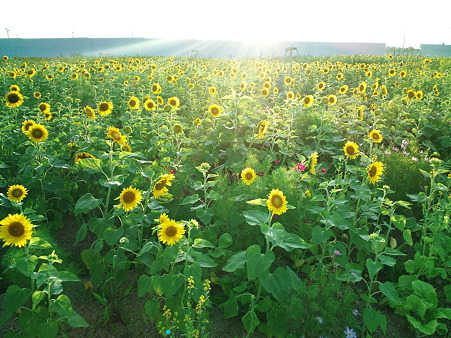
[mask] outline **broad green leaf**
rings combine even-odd
[[[260,276],[260,280],[262,284],[264,289],[269,293],[273,295],[278,301],[281,301],[288,296],[291,290],[291,284],[290,275],[288,271],[281,267],[279,267],[273,272],[275,273],[271,273],[265,274]]]
[[[363,312],[363,317],[365,326],[366,326],[371,333],[375,332],[378,327],[380,327],[386,334],[387,324],[386,316],[382,314],[379,310],[372,309],[367,307]]]
[[[250,309],[242,318],[242,322],[244,327],[248,333],[249,334],[251,334],[260,323],[260,322],[253,309]]]
[[[393,267],[396,263],[396,260],[393,258],[389,256],[383,255],[383,254],[379,256],[379,258],[382,264]]]
[[[76,276],[76,275],[71,272],[67,271],[59,271],[55,273],[52,273],[52,276],[62,281],[66,281],[77,282],[81,280]]]
[[[75,206],[75,215],[78,215],[82,213],[85,213],[93,209],[98,207],[101,203],[102,199],[95,199],[91,193],[86,193],[86,194],[79,198]]]
[[[76,243],[77,243],[83,240],[86,236],[88,231],[88,227],[87,223],[83,223],[80,227],[76,234]]]
[[[261,230],[263,234],[267,235],[273,245],[279,246],[287,251],[290,251],[296,248],[306,249],[310,247],[305,241],[298,236],[294,234],[287,232],[284,228],[280,223],[275,223],[271,228],[266,225],[262,225]]]
[[[377,274],[382,268],[382,263],[378,261],[376,262],[372,261],[369,257],[366,261],[366,266],[368,270],[370,278],[373,280],[374,278]]]
[[[138,296],[141,297],[145,295],[147,293],[151,293],[152,289],[152,282],[151,277],[150,277],[146,275],[141,275],[138,280]]]
[[[219,241],[218,248],[220,249],[224,249],[228,248],[233,244],[233,240],[232,236],[228,233],[224,233],[220,236]]]
[[[36,268],[38,260],[38,256],[32,255],[28,257],[23,257],[18,260],[17,261],[15,265],[16,269],[26,276],[26,277],[30,277],[33,273]]]
[[[228,260],[226,264],[223,269],[223,271],[229,272],[233,272],[238,269],[243,268],[245,265],[246,260],[245,259],[246,252],[245,251],[241,251],[231,256]]]
[[[268,223],[269,219],[270,216],[268,212],[264,212],[259,210],[248,210],[243,212],[244,217],[246,218],[246,222],[250,225],[252,226],[257,225],[263,225]]]
[[[161,281],[163,282],[162,287],[164,295],[168,298],[170,298],[179,290],[180,290],[185,283],[185,279],[184,275],[172,272],[165,276],[161,276]]]
[[[319,226],[315,226],[312,230],[312,243],[313,245],[317,245],[321,243],[325,243],[328,239],[329,240],[333,233],[330,229],[324,229]]]
[[[394,256],[406,256],[406,254],[401,252],[401,251],[395,249],[389,248],[391,247],[386,247],[384,250],[384,254]]]
[[[77,162],[77,165],[84,170],[85,170],[90,173],[97,173],[102,172],[101,161],[102,160],[98,159],[87,158]]]
[[[403,233],[403,237],[407,244],[411,246],[413,245],[413,241],[411,233],[411,230],[409,229],[404,229]]]
[[[200,238],[196,238],[194,241],[193,247],[196,248],[215,248],[215,246],[210,242],[204,239]]]
[[[53,338],[57,336],[58,330],[58,322],[55,321],[52,321],[48,322],[40,323],[37,327],[37,336],[40,337]]]
[[[192,194],[194,195],[189,195],[186,197],[184,199],[180,204],[181,205],[193,204],[200,200],[199,195],[197,194]]]
[[[392,215],[390,218],[391,222],[393,223],[398,230],[403,231],[406,225],[406,217],[403,215]]]
[[[123,227],[119,227],[121,228],[113,229],[109,228],[104,230],[104,238],[107,244],[111,246],[112,246],[118,243],[119,239],[123,236],[124,232],[124,228]]]
[[[416,314],[422,319],[424,319],[424,316],[428,307],[424,302],[422,302],[424,301],[414,294],[410,294],[407,298],[405,302],[404,308],[409,311]]]
[[[159,301],[155,299],[150,299],[152,300],[147,300],[144,306],[146,314],[148,314],[151,320],[155,321],[157,319],[160,312],[160,303]]]
[[[38,304],[42,301],[47,294],[47,292],[45,291],[37,291],[33,292],[33,293],[31,297],[32,299],[32,309],[34,310]]]
[[[261,252],[261,248],[257,245],[252,245],[246,250],[245,257],[246,261],[247,273],[249,280],[253,280],[257,278],[261,275],[268,271],[269,268],[274,261],[275,260],[275,256],[273,251],[269,251],[263,254]]]
[[[3,302],[3,309],[4,309],[3,313],[0,317],[0,327],[4,324],[9,320],[16,310],[20,308],[26,301],[30,299],[31,295],[30,289],[26,288],[21,288],[16,285],[9,286],[4,295]]]
[[[379,289],[389,300],[391,302],[396,306],[402,305],[402,301],[401,301],[394,285],[390,282],[387,282],[383,283],[379,283],[378,285]]]
[[[31,249],[47,249],[52,248],[52,245],[50,243],[43,239],[38,237],[32,237],[30,241],[28,247]]]
[[[209,268],[217,266],[217,263],[209,256],[205,254],[198,252],[193,251],[192,254],[196,261],[201,267],[205,268]]]
[[[418,280],[412,282],[412,288],[414,289],[414,293],[420,297],[423,300],[428,303],[428,308],[435,306],[438,302],[437,294],[435,289],[431,284]]]
[[[412,316],[406,314],[406,317],[411,324],[417,329],[423,333],[427,335],[433,335],[438,325],[438,323],[436,319],[432,320],[425,324],[422,323]]]
[[[229,297],[227,301],[223,303],[224,311],[224,316],[226,319],[231,318],[237,315],[238,313],[238,306],[237,297],[236,295],[232,293]]]

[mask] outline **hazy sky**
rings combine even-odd
[[[7,32],[5,28],[9,29],[9,37],[14,38],[111,37],[174,38],[233,40],[323,41],[330,42],[384,42],[389,46],[419,47],[421,43],[426,44],[451,44],[451,0],[377,0],[373,1],[361,0],[229,0],[224,1],[204,0],[176,0],[160,1],[148,0],[118,1],[80,0],[76,1],[60,0],[43,0],[31,3],[25,0],[17,0],[12,7],[19,10],[1,10],[0,15],[0,38],[7,38]]]

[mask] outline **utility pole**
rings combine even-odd
[[[7,34],[7,38],[11,38],[9,36],[9,29],[5,27],[6,32]]]

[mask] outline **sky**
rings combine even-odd
[[[1,10],[0,15],[0,38],[53,38],[87,37],[94,38],[108,38],[119,37],[216,40],[296,41],[349,42],[362,42],[385,43],[389,46],[419,48],[421,44],[451,44],[451,0],[408,1],[404,0],[296,0],[169,0],[165,1],[143,0],[126,1],[82,0],[73,1],[63,0],[42,0],[38,2],[27,0],[16,0],[13,7],[25,9],[17,11]]]

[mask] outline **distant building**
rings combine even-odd
[[[451,45],[447,45],[441,44],[443,45],[433,44],[422,44],[421,47],[420,55],[423,56],[430,56],[447,57],[451,57]]]

